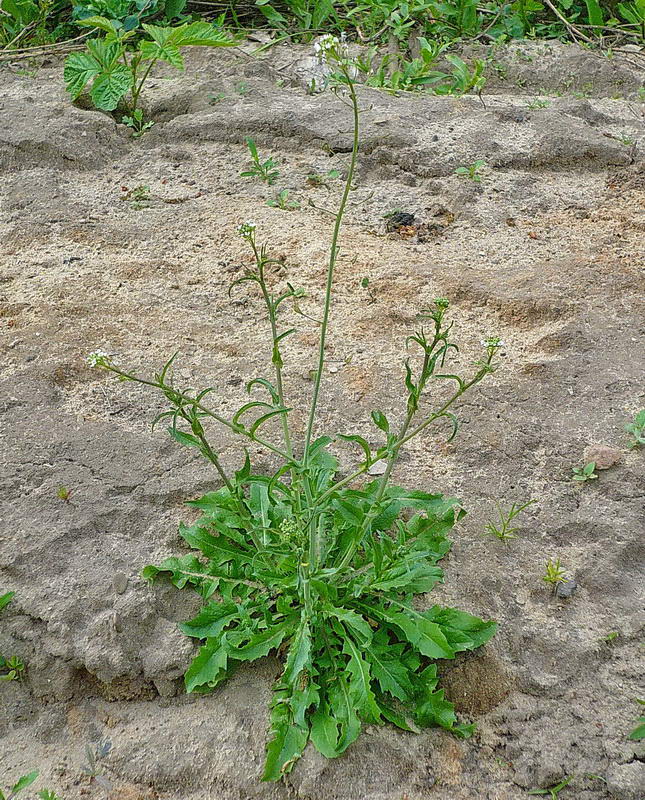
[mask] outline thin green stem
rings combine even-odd
[[[250,432],[241,426],[235,425],[231,422],[202,404],[189,395],[172,388],[172,390],[175,396],[190,405],[191,405],[230,429],[235,433],[243,436],[257,443],[280,456],[288,463],[294,463],[293,458],[281,449]],[[128,380],[159,389],[164,390],[164,386],[158,382],[149,381],[132,374],[123,371],[111,365],[106,365],[104,368]]]
[[[264,261],[256,246],[254,238],[251,234],[249,238],[255,257],[259,275],[259,283],[268,313],[271,328],[272,340],[272,348],[274,356],[278,345],[278,338],[276,318],[276,309],[272,299],[268,291],[264,277]],[[274,357],[273,361],[276,379],[276,388],[280,405],[285,408],[284,392],[281,365]],[[293,453],[288,422],[287,414],[280,414],[286,451],[291,460]]]
[[[302,463],[307,466],[325,360],[325,349],[327,330],[329,321],[334,271],[338,254],[338,240],[341,226],[346,206],[351,189],[356,165],[359,142],[359,112],[358,101],[352,80],[345,66],[341,63],[340,68],[345,78],[351,100],[353,112],[353,123],[354,127],[352,153],[346,183],[333,230],[327,274],[323,317],[321,327],[317,368],[306,434]]]

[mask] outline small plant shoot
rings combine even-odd
[[[186,691],[208,694],[227,680],[239,665],[276,653],[283,664],[272,695],[264,780],[276,781],[291,770],[310,741],[327,758],[339,756],[357,739],[363,724],[393,724],[408,732],[436,724],[465,738],[474,728],[460,721],[440,686],[437,661],[480,647],[494,635],[496,624],[457,609],[435,605],[421,610],[414,598],[444,580],[440,562],[450,549],[449,532],[465,513],[457,499],[436,492],[398,486],[391,480],[400,454],[411,439],[432,433],[453,440],[458,430],[455,404],[496,369],[500,340],[487,338],[477,362],[454,371],[450,366],[457,352],[447,299],[438,298],[419,317],[419,328],[407,339],[408,355],[403,364],[402,409],[395,419],[376,409],[371,413],[376,445],[359,435],[319,431],[318,408],[322,390],[340,232],[355,173],[359,143],[359,108],[350,65],[341,44],[331,36],[323,38],[319,54],[335,68],[334,87],[353,108],[353,147],[330,243],[323,306],[319,314],[317,354],[308,408],[301,409],[302,429],[291,422],[292,403],[284,377],[285,341],[295,330],[285,325],[283,311],[303,293],[289,284],[278,292],[272,284],[272,266],[283,263],[272,257],[251,221],[239,226],[238,233],[248,248],[252,267],[230,287],[233,293],[242,285],[257,290],[266,310],[270,375],[257,375],[246,385],[247,398],[230,417],[211,401],[214,388],[190,389],[174,382],[172,357],[154,376],[141,376],[118,365],[113,357],[99,351],[90,356],[90,364],[160,392],[169,405],[154,422],[166,421],[171,438],[199,452],[219,476],[221,487],[187,504],[202,514],[194,523],[180,525],[180,534],[192,552],[172,556],[142,572],[147,580],[166,575],[178,589],[192,589],[203,599],[202,609],[179,628],[201,646],[185,674]],[[268,475],[255,473],[248,452],[242,451],[236,472],[226,469],[209,434],[211,425],[219,425],[244,443],[263,449],[274,459],[274,472]],[[354,467],[341,469],[332,447],[336,439],[353,446],[358,454]],[[248,173],[267,182],[276,165],[260,159],[251,139],[247,142],[256,168]],[[374,478],[369,473],[378,461],[383,467]]]
[[[576,467],[572,468],[573,475],[572,480],[580,482],[585,482],[597,479],[599,475],[595,474],[596,466],[595,462],[590,462],[581,467]]]
[[[632,449],[640,448],[645,445],[645,409],[644,409],[637,413],[633,421],[625,425],[625,431],[630,435],[631,439],[628,446]]]
[[[562,568],[560,558],[550,559],[545,563],[545,572],[542,579],[549,585],[551,586],[554,594],[557,590],[558,585],[562,583],[566,580],[566,571]]]
[[[536,500],[531,500],[521,505],[514,502],[506,512],[498,502],[496,505],[499,519],[497,522],[489,521],[485,526],[485,530],[489,535],[493,536],[506,544],[511,540],[517,538],[516,533],[520,527],[513,527],[511,524],[514,519],[527,508],[536,502]]]
[[[270,156],[267,160],[262,160],[259,155],[256,145],[253,139],[246,137],[245,142],[252,160],[252,166],[247,170],[240,172],[240,177],[256,177],[269,185],[273,185],[278,179],[280,172],[276,169],[277,164]]]
[[[125,113],[130,121],[126,123],[135,129],[135,133],[142,134],[147,128],[142,113],[138,115],[142,90],[155,64],[161,60],[180,70],[185,69],[181,49],[190,46],[208,46],[213,47],[230,46],[236,44],[222,29],[220,24],[199,21],[172,27],[164,27],[143,23],[142,28],[147,37],[138,38],[133,45],[137,30],[128,30],[113,20],[100,16],[92,16],[79,21],[80,25],[101,30],[105,36],[86,40],[86,52],[72,53],[65,60],[64,79],[72,100],[76,100],[90,83],[89,96],[95,108],[112,112],[122,103],[125,107]]]

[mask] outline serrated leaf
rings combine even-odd
[[[279,647],[285,637],[288,635],[293,624],[293,620],[287,620],[259,633],[254,633],[250,638],[248,643],[242,647],[238,647],[230,650],[230,657],[242,661],[252,661],[267,655],[270,651]]]
[[[188,693],[194,691],[196,687],[204,687],[213,688],[227,676],[228,654],[228,646],[225,635],[219,638],[208,639],[205,645],[201,647],[199,652],[184,675],[185,686]]]
[[[302,754],[309,738],[309,727],[296,724],[289,700],[289,695],[288,691],[276,692],[271,714],[271,724],[268,744],[266,750],[267,754],[262,779],[266,781],[277,781],[285,774],[290,771],[296,761]]]
[[[107,111],[113,111],[117,106],[119,101],[130,89],[132,85],[132,72],[123,64],[113,64],[108,71],[103,71],[95,78],[90,91],[90,96],[95,107]]]
[[[89,53],[85,52],[79,53],[71,53],[65,60],[63,76],[66,84],[66,88],[70,93],[73,101],[81,94],[87,83],[101,72],[101,66],[97,60]]]
[[[194,618],[179,625],[180,630],[188,636],[199,638],[216,638],[233,621],[240,618],[240,610],[234,602],[219,602],[213,600],[203,607]]]
[[[374,644],[366,646],[366,653],[370,661],[372,672],[382,691],[404,702],[410,699],[413,693],[413,687],[409,675],[409,670],[400,659],[401,645],[392,647],[388,645],[384,646]]]
[[[457,720],[453,704],[444,698],[445,690],[440,690],[433,692],[428,692],[418,704],[415,710],[414,717],[416,722],[423,727],[428,727],[433,725],[437,725],[449,729],[453,728]]]
[[[497,630],[497,623],[493,621],[485,621],[477,617],[457,609],[435,606],[422,613],[424,617],[439,625],[450,644],[457,651],[470,650],[478,647],[489,641]]]
[[[208,557],[217,559],[221,563],[223,559],[245,563],[250,562],[254,556],[252,552],[222,536],[215,536],[204,528],[197,525],[188,527],[182,523],[179,527],[179,533],[190,546],[198,549]]]
[[[451,647],[439,625],[426,619],[419,613],[411,609],[406,608],[401,611],[396,611],[391,608],[379,607],[373,609],[371,613],[402,631],[406,639],[418,649],[422,654],[431,658],[454,658],[455,650]]]
[[[139,43],[139,51],[143,60],[153,60],[157,59],[165,61],[180,70],[184,70],[184,61],[178,46],[170,42],[160,45],[156,42],[144,40]]]
[[[372,637],[372,630],[364,617],[360,614],[350,609],[333,606],[328,604],[323,607],[324,613],[345,623],[359,640],[362,645],[371,641]]]
[[[364,721],[379,722],[380,714],[371,685],[370,664],[363,657],[357,645],[347,631],[343,643],[343,652],[349,656],[347,671],[350,677],[349,684],[349,692],[353,699],[355,709]]]

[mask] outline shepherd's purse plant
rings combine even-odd
[[[193,525],[180,525],[181,536],[194,551],[145,568],[143,576],[150,581],[165,573],[177,588],[193,588],[204,600],[198,616],[180,625],[182,631],[202,644],[184,677],[187,692],[208,693],[226,681],[240,663],[276,653],[283,670],[273,689],[264,780],[275,781],[292,769],[310,739],[324,757],[340,756],[359,735],[362,723],[392,723],[407,731],[438,724],[460,736],[469,736],[474,726],[460,723],[439,685],[436,661],[482,645],[494,635],[495,624],[459,610],[436,605],[420,611],[414,596],[429,591],[444,578],[438,563],[451,547],[446,534],[465,513],[457,499],[391,484],[392,474],[403,447],[436,423],[448,423],[451,440],[457,432],[457,419],[451,410],[458,399],[493,371],[501,343],[496,337],[484,340],[482,357],[465,377],[453,373],[447,365],[457,349],[451,338],[453,324],[447,321],[448,302],[440,297],[421,316],[422,326],[406,340],[412,354],[405,362],[406,406],[397,425],[378,410],[370,415],[382,442],[375,448],[359,435],[337,435],[360,450],[361,461],[340,478],[330,436],[317,436],[317,411],[321,391],[341,225],[354,178],[359,142],[359,109],[348,62],[337,39],[324,37],[320,53],[336,66],[335,89],[353,109],[354,131],[351,159],[332,235],[311,401],[301,442],[295,438],[283,375],[283,342],[294,330],[283,325],[283,309],[302,294],[288,283],[283,291],[273,290],[271,268],[279,264],[258,241],[256,225],[244,222],[237,230],[250,249],[254,265],[238,282],[256,286],[267,309],[273,379],[258,375],[247,384],[247,393],[266,392],[266,400],[248,399],[230,419],[208,400],[213,387],[200,391],[178,387],[173,380],[173,356],[154,377],[142,377],[118,366],[110,355],[98,351],[89,362],[117,375],[121,381],[134,381],[162,392],[170,407],[156,418],[169,421],[169,434],[183,445],[196,448],[218,473],[222,487],[188,503],[203,514]],[[281,465],[271,476],[254,474],[248,452],[236,473],[225,470],[206,425],[216,423],[247,442],[266,449]],[[427,396],[443,385],[446,389],[430,405]],[[367,477],[377,461],[381,468],[377,479]]]

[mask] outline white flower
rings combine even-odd
[[[248,238],[255,232],[256,228],[256,223],[249,221],[247,221],[237,227],[237,233],[244,238]]]
[[[481,341],[482,346],[489,348],[500,348],[505,346],[505,343],[498,337],[493,336]]]
[[[87,361],[91,367],[98,367],[105,366],[110,360],[110,355],[104,351],[100,350],[96,350],[88,355]]]

